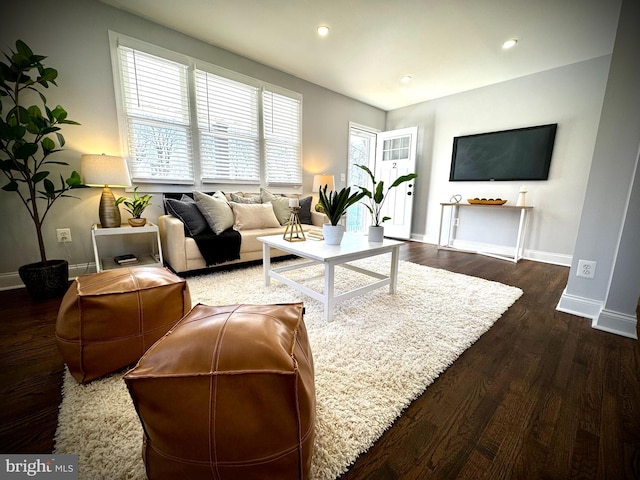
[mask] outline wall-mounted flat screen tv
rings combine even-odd
[[[557,124],[549,124],[537,126],[478,134],[454,137],[453,150],[450,174],[450,181],[498,181],[521,180],[547,180],[554,146]]]

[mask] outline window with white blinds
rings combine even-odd
[[[123,107],[126,115],[126,128],[128,139],[128,155],[132,178],[136,180],[164,182],[180,182],[193,180],[193,157],[190,124],[187,66],[125,47],[120,47],[119,52],[122,86]]]
[[[300,100],[264,89],[263,94],[265,161],[266,159],[267,183],[272,184],[292,184],[299,183],[302,176],[302,167],[300,159],[300,147],[301,104]]]
[[[200,142],[201,174],[203,181],[227,181],[260,182],[260,147],[259,124],[259,88],[241,83],[202,71],[195,70],[198,127]]]
[[[302,95],[198,61],[191,58],[163,50],[115,33],[112,43],[119,72],[114,75],[121,92],[121,120],[133,182],[192,184],[196,186],[218,183],[280,185],[300,186],[302,181],[301,139]]]

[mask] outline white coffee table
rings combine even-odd
[[[280,235],[258,237],[259,241],[263,243],[263,259],[264,285],[269,286],[271,277],[323,303],[324,317],[325,321],[332,321],[334,306],[338,303],[381,287],[389,285],[389,294],[396,293],[397,283],[399,252],[400,247],[404,242],[385,238],[381,243],[370,243],[366,235],[346,232],[340,245],[328,245],[323,241],[316,241],[310,240],[299,242],[289,242]],[[283,275],[284,272],[307,267],[319,263],[324,264],[324,293],[317,292]],[[374,278],[374,282],[341,294],[336,295],[334,290],[335,266],[340,266]],[[388,253],[390,251],[392,255],[389,275],[384,275],[346,263],[360,259]],[[271,251],[272,247],[309,260],[309,262],[275,268],[271,268]]]

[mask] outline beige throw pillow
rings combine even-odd
[[[254,229],[273,228],[280,227],[280,223],[276,217],[271,203],[249,204],[243,204],[232,202],[230,203],[235,219],[233,227],[235,231]]]
[[[234,216],[230,206],[222,192],[215,192],[212,196],[194,190],[194,199],[197,206],[207,221],[212,231],[217,235],[230,228],[234,225]]]

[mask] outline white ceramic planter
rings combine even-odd
[[[329,223],[325,223],[323,226],[323,234],[326,245],[338,245],[340,244],[345,231],[345,225],[338,225],[334,226]]]
[[[369,226],[368,234],[368,238],[369,242],[379,243],[383,241],[384,237],[384,226]]]

